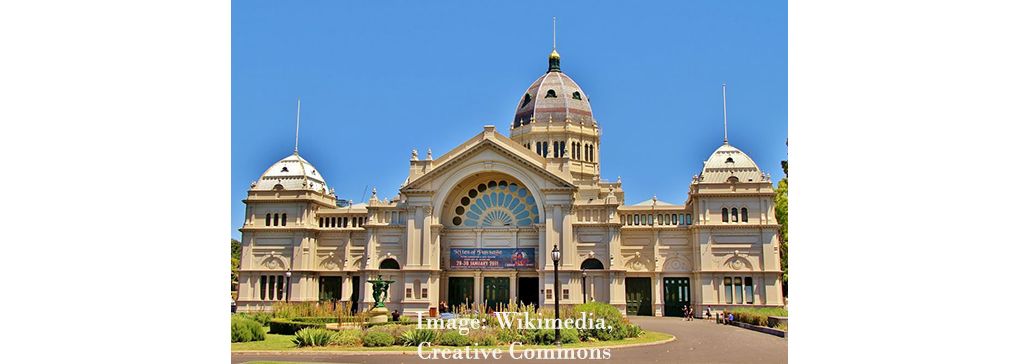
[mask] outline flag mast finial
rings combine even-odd
[[[556,48],[556,18],[554,15],[553,20],[553,50],[557,49]]]
[[[728,128],[726,98],[726,85],[725,80],[722,85],[724,116],[724,144],[728,144]]]
[[[300,126],[300,96],[297,101],[297,109],[296,124],[295,139],[295,143],[294,154],[297,155],[298,153],[299,130]]]

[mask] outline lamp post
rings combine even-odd
[[[287,290],[286,291],[286,302],[289,302],[291,289],[291,281],[290,279],[292,275],[292,272],[293,271],[289,270],[285,272]]]
[[[555,244],[552,253],[552,257],[554,265],[554,299],[555,323],[555,339],[554,344],[557,346],[561,346],[560,319],[559,301],[560,291],[558,276],[558,266],[561,256],[561,252]]]

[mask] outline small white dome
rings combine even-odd
[[[278,185],[282,185],[283,188],[289,190],[296,190],[300,189],[311,190],[327,193],[328,188],[324,179],[314,166],[295,153],[275,163],[261,175],[261,176],[252,186],[252,190],[272,190]]]
[[[714,151],[710,157],[706,161],[700,176],[700,182],[705,183],[721,183],[728,182],[732,177],[736,177],[740,182],[750,182],[763,181],[767,180],[760,169],[756,164],[747,154],[727,143],[725,143]]]

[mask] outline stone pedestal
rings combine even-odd
[[[383,323],[388,322],[390,318],[390,314],[387,308],[383,307],[376,307],[369,311],[369,318],[368,323]]]

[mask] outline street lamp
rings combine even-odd
[[[286,302],[289,302],[291,289],[291,281],[290,279],[292,275],[292,272],[293,271],[289,270],[285,272],[287,290],[286,293]]]
[[[560,291],[558,276],[558,265],[561,258],[561,252],[555,244],[552,253],[552,257],[554,265],[554,300],[555,320],[556,324],[555,329],[555,340],[554,344],[557,346],[561,346],[560,319],[559,301]]]

